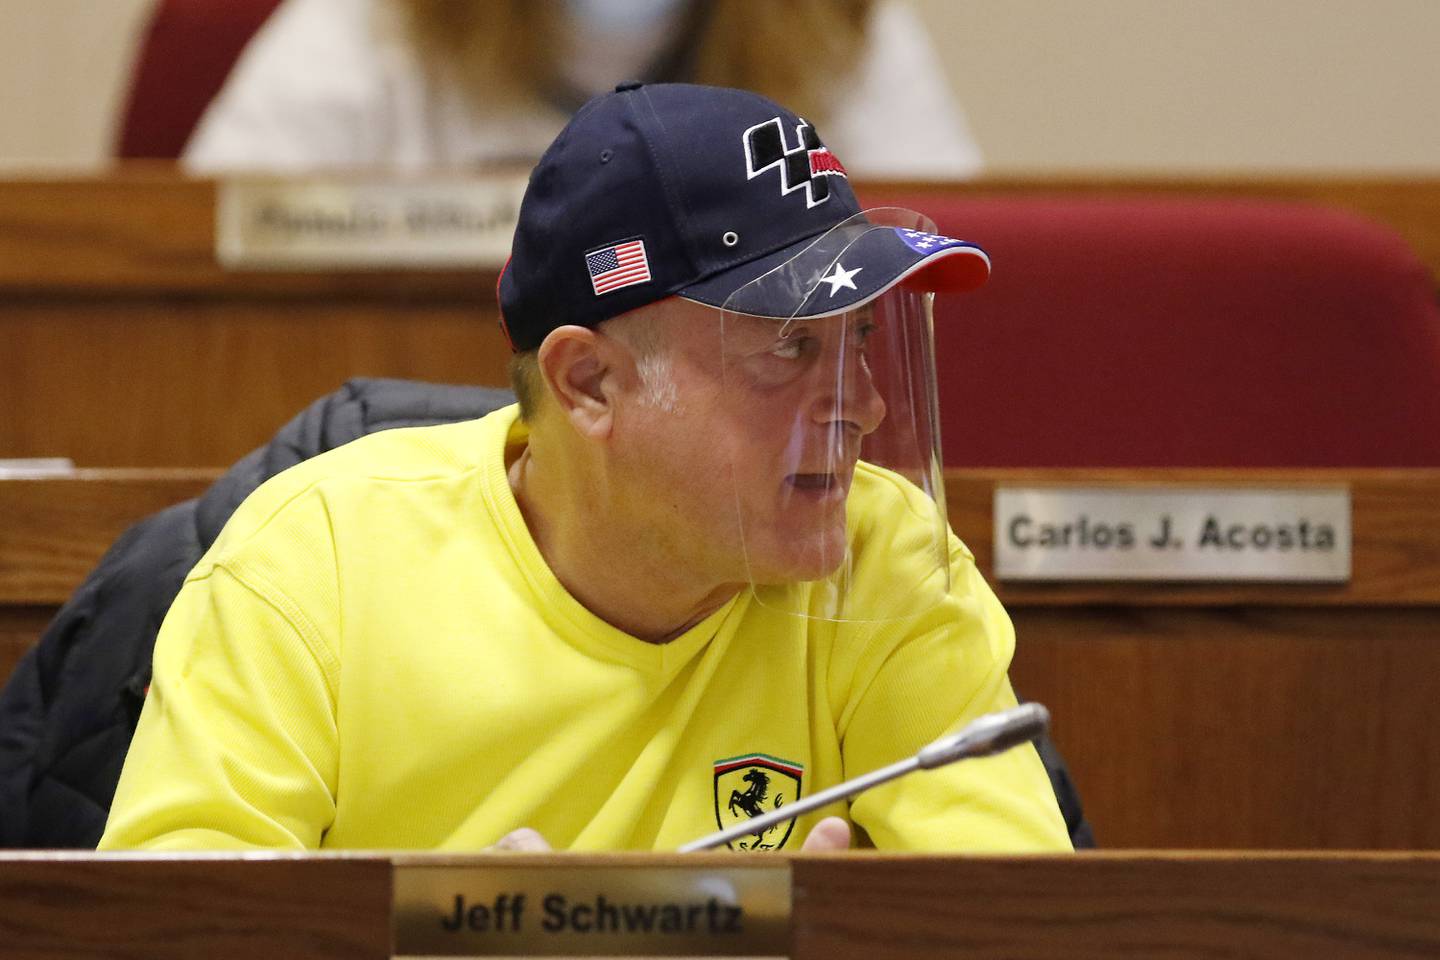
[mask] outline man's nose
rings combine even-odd
[[[826,387],[817,399],[815,410],[816,419],[825,423],[841,423],[863,436],[871,433],[880,425],[886,414],[886,404],[875,384],[865,355],[858,350],[845,349],[830,367]]]

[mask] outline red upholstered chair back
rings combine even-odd
[[[1359,467],[1440,466],[1440,318],[1432,276],[1399,238],[1380,226],[1325,209],[1290,203],[1173,199],[966,199],[929,194],[866,198],[868,206],[884,201],[929,213],[943,233],[979,242],[993,256],[994,277],[979,293],[938,299],[936,317],[943,443],[947,465],[1009,467]]]
[[[158,0],[142,42],[118,136],[116,155],[122,158],[177,158],[209,103],[219,91],[244,46],[274,10],[281,0]]]

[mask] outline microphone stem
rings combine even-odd
[[[1029,703],[980,717],[958,733],[943,737],[920,750],[916,755],[827,789],[789,805],[749,819],[680,847],[680,852],[691,852],[715,847],[747,835],[761,836],[773,826],[869,789],[919,769],[934,769],[963,759],[993,755],[1031,741],[1045,732],[1049,721],[1049,712],[1041,704]]]

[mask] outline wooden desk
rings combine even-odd
[[[56,611],[126,528],[143,518],[180,501],[199,495],[219,475],[217,470],[83,471],[70,478],[0,480],[0,677],[8,677],[23,653],[33,645]]]
[[[227,466],[264,441],[305,406],[356,375],[504,385],[509,352],[496,323],[495,276],[466,271],[231,273],[214,261],[215,184],[157,172],[96,179],[0,183],[0,457],[67,456],[87,467]]]
[[[1133,853],[1031,858],[901,857],[864,854],[764,858],[789,869],[791,903],[788,955],[798,960],[829,960],[934,957],[1106,960],[1121,956],[1200,958],[1220,957],[1428,958],[1440,955],[1440,854],[1195,854]],[[0,858],[0,944],[10,960],[118,957],[294,958],[386,958],[406,944],[392,942],[391,892],[396,873],[437,858],[420,855],[184,856],[14,854]],[[561,876],[578,867],[616,867],[636,871],[679,865],[724,869],[736,865],[737,855],[579,855],[443,857],[444,862],[500,870],[542,870]]]
[[[1021,694],[1048,704],[1055,715],[1054,738],[1070,765],[1101,844],[1109,847],[1399,849],[1440,848],[1440,821],[1432,811],[1440,785],[1440,726],[1433,721],[1440,659],[1440,471],[1104,471],[951,471],[946,488],[952,523],[974,549],[982,571],[991,576],[991,507],[996,483],[1163,481],[1190,483],[1349,483],[1353,495],[1354,578],[1341,586],[1108,584],[996,585],[1017,626],[1018,646],[1012,676]],[[6,674],[52,613],[128,523],[204,489],[214,471],[92,471],[70,479],[0,481],[0,667]]]
[[[65,456],[92,467],[226,466],[263,442],[302,407],[354,376],[388,376],[454,383],[504,385],[508,352],[496,323],[494,271],[416,270],[389,272],[226,272],[214,260],[216,184],[181,178],[169,167],[141,165],[103,178],[0,181],[0,457]],[[1215,179],[985,179],[963,184],[870,184],[875,195],[940,191],[971,197],[1169,195],[1205,197],[1238,196],[1309,201],[1365,215],[1397,229],[1440,278],[1440,180]]]

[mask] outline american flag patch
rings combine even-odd
[[[634,239],[590,252],[585,255],[586,263],[594,291],[597,296],[619,289],[652,280],[643,239]]]

